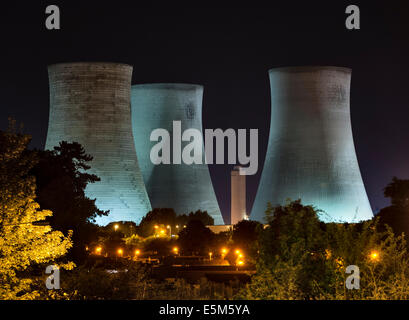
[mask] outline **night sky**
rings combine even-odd
[[[248,213],[251,210],[263,165],[269,130],[270,112],[270,99],[268,69],[273,67],[307,65],[332,65],[352,68],[351,111],[354,140],[361,172],[372,207],[375,212],[390,203],[383,196],[383,189],[393,176],[409,179],[409,27],[409,9],[407,4],[390,1],[377,2],[309,1],[303,4],[289,1],[270,1],[270,7],[222,7],[164,6],[156,2],[148,7],[139,6],[136,2],[110,1],[106,3],[86,1],[36,1],[36,4],[1,5],[0,30],[0,71],[0,129],[7,128],[7,117],[11,116],[24,124],[25,132],[33,136],[31,147],[44,148],[47,131],[49,101],[47,65],[60,62],[89,61],[121,62],[133,65],[133,84],[156,82],[177,82],[201,84],[205,86],[203,109],[204,128],[259,128],[259,170],[257,175],[247,177],[248,187]],[[210,171],[223,215],[228,217],[230,209],[230,165],[211,165]],[[61,30],[48,31],[44,26],[46,5],[57,4],[61,11]],[[348,4],[357,4],[361,12],[361,30],[350,31],[345,28],[345,9]]]

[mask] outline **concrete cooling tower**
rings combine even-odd
[[[46,149],[52,149],[63,140],[82,144],[86,152],[94,157],[89,172],[97,175],[102,181],[87,185],[86,195],[92,199],[96,198],[96,205],[103,210],[110,210],[110,215],[97,218],[97,223],[104,225],[114,221],[133,221],[138,223],[141,219],[151,208],[149,200],[139,168],[132,136],[130,100],[132,66],[113,63],[63,63],[48,67],[50,86],[50,110]]]
[[[361,176],[353,142],[349,105],[351,70],[346,68],[332,67],[288,67],[269,70],[271,93],[271,120],[269,142],[263,171],[250,219],[263,221],[267,202],[271,202],[273,206],[279,204],[285,204],[287,198],[295,200],[300,198],[303,204],[311,205],[324,211],[320,219],[326,222],[354,222],[371,219],[373,215]]]
[[[134,140],[140,166],[149,197],[153,208],[172,208],[179,214],[185,214],[198,210],[207,211],[213,218],[216,224],[223,224],[223,220],[214,191],[207,164],[172,164],[159,164],[155,165],[151,162],[150,155],[151,148],[158,142],[149,140],[153,130],[160,128],[166,129],[170,134],[171,141],[174,134],[173,129],[173,121],[181,121],[181,133],[190,128],[198,129],[202,134],[202,107],[203,87],[199,85],[185,84],[143,84],[132,86],[131,102],[132,110],[132,119]],[[182,149],[188,143],[183,141]],[[173,151],[173,146],[171,142],[171,154]]]

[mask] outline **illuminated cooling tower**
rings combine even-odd
[[[130,96],[132,67],[127,65],[111,63],[66,63],[49,66],[50,96],[50,110],[46,149],[51,149],[63,140],[82,144],[86,152],[95,158],[90,164],[92,169],[87,172],[96,174],[102,181],[87,185],[86,195],[91,198],[96,198],[96,205],[103,210],[110,210],[110,215],[98,218],[96,223],[105,225],[113,221],[133,221],[138,222],[151,208],[149,200],[139,168],[132,136],[131,121]]]
[[[263,221],[267,202],[271,202],[273,206],[279,204],[285,204],[287,198],[294,200],[300,198],[303,204],[309,204],[326,212],[320,218],[327,222],[354,222],[371,219],[373,215],[362,180],[356,156],[352,134],[349,105],[351,70],[346,68],[332,67],[290,67],[273,69],[269,71],[271,91],[271,120],[269,142],[264,166],[258,190],[251,214],[251,219]]]
[[[172,164],[161,164],[155,165],[151,162],[150,155],[151,148],[158,142],[149,140],[152,131],[159,128],[166,129],[172,137],[177,133],[173,131],[173,121],[181,121],[181,132],[192,127],[202,132],[202,107],[203,87],[199,85],[183,84],[144,84],[132,86],[131,102],[132,108],[132,122],[135,145],[141,170],[150,200],[153,208],[172,208],[179,214],[185,214],[198,210],[206,211],[214,218],[215,224],[223,224],[223,220],[214,191],[207,164]],[[189,142],[182,142],[182,148]],[[171,154],[174,147],[171,142]]]

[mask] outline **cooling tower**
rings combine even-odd
[[[349,105],[351,70],[346,68],[332,67],[291,67],[273,69],[269,71],[271,91],[271,118],[269,142],[263,171],[251,215],[252,220],[264,221],[267,201],[273,205],[284,204],[288,198],[295,200],[300,198],[303,204],[308,204],[324,211],[320,219],[327,222],[354,222],[371,219],[373,215],[362,180],[355,152],[352,133]]]
[[[82,144],[86,152],[94,157],[89,172],[97,175],[102,181],[87,185],[86,195],[92,199],[96,198],[96,205],[103,210],[110,210],[110,215],[97,218],[97,223],[104,225],[114,221],[133,221],[137,223],[151,208],[149,200],[139,168],[132,136],[131,121],[130,96],[132,67],[127,65],[112,63],[63,63],[48,67],[50,86],[50,110],[46,149],[52,149],[63,140]]]
[[[181,132],[189,128],[198,129],[202,134],[202,107],[203,87],[199,85],[185,84],[144,84],[132,86],[131,102],[133,130],[135,145],[141,170],[150,200],[153,208],[172,208],[179,214],[186,214],[198,210],[206,211],[213,217],[215,224],[223,224],[223,220],[214,191],[207,164],[172,164],[159,164],[155,165],[151,162],[150,155],[151,148],[158,142],[150,141],[152,131],[159,128],[166,129],[171,135],[171,141],[174,134],[173,129],[173,121],[181,121]],[[182,149],[188,143],[183,141]],[[171,143],[171,154],[174,147]]]

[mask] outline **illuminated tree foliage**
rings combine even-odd
[[[311,206],[303,206],[299,200],[273,208],[270,204],[266,212],[268,227],[262,231],[260,238],[260,256],[257,262],[257,272],[252,278],[251,283],[246,286],[237,297],[248,299],[298,300],[335,299],[409,299],[409,262],[404,238],[400,236],[395,236],[390,228],[382,229],[378,227],[378,219],[355,224],[323,223],[318,218],[320,213]],[[345,269],[350,265],[359,266],[360,276],[360,289],[347,289],[345,284],[348,276]]]
[[[25,272],[29,266],[41,263],[50,263],[59,257],[63,256],[72,245],[69,234],[67,238],[60,231],[52,231],[51,226],[36,224],[53,214],[48,210],[39,210],[39,206],[35,199],[36,186],[34,177],[28,175],[29,170],[36,164],[36,155],[32,152],[27,152],[27,146],[30,140],[30,135],[17,134],[10,130],[6,132],[0,132],[0,299],[33,299],[38,296],[38,292],[30,287],[34,280]],[[72,264],[65,264],[68,269]]]

